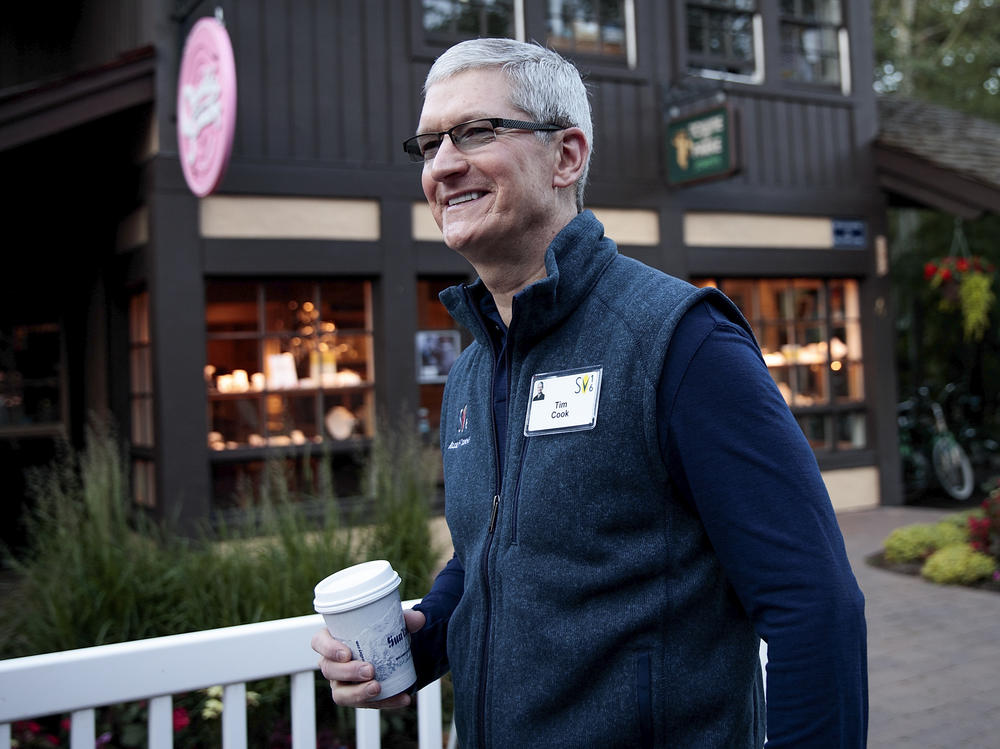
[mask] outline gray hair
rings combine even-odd
[[[511,91],[511,105],[531,116],[537,122],[554,124],[564,127],[579,127],[583,132],[590,151],[587,161],[576,185],[576,202],[578,211],[583,210],[583,196],[590,165],[590,154],[593,150],[593,126],[587,90],[576,67],[556,52],[535,44],[504,38],[470,39],[457,44],[447,50],[435,61],[428,74],[424,86],[424,95],[432,85],[462,72],[487,68],[499,68],[509,80]],[[549,137],[548,133],[541,132],[538,136]]]

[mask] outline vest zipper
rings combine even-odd
[[[490,380],[490,404],[489,413],[495,453],[495,481],[496,491],[493,497],[490,517],[480,563],[480,570],[484,593],[484,628],[480,651],[480,659],[481,675],[478,687],[477,704],[478,708],[476,718],[477,722],[478,746],[484,749],[487,745],[487,736],[485,724],[486,708],[487,666],[492,614],[492,598],[489,569],[489,556],[498,520],[502,485],[502,474],[500,470],[500,452],[504,447],[498,444],[496,422],[493,406],[493,394],[495,378],[495,368],[498,352],[491,336],[487,333],[494,365]],[[466,286],[463,288],[466,303],[484,329],[488,323],[481,314],[477,305],[472,302]]]
[[[495,529],[498,513],[500,498],[498,493],[493,499],[492,512],[488,530],[488,534],[492,535]]]

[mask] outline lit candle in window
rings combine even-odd
[[[236,392],[245,392],[249,390],[249,380],[247,371],[242,369],[235,369],[232,374],[232,389]]]

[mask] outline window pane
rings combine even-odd
[[[0,328],[0,427],[51,425],[61,423],[61,379],[63,368],[61,349],[61,329],[58,323],[43,323],[7,326]]]
[[[313,326],[319,316],[315,298],[315,284],[304,282],[264,283],[265,305],[265,331],[270,332],[293,332],[309,336],[313,331]]]
[[[480,36],[505,37],[514,37],[514,27],[513,0],[423,0],[423,23],[425,31],[433,37],[454,39],[471,38]]]
[[[864,376],[858,281],[852,279],[693,279],[696,286],[718,286],[741,310],[753,329],[766,365],[786,403],[794,409],[807,409],[809,413],[796,413],[799,422],[813,446],[824,450],[857,449],[864,446],[864,412],[836,413],[845,404],[858,404],[864,401]]]
[[[342,390],[353,413],[374,407],[371,284],[363,280],[334,280],[320,281],[289,280],[276,282],[217,281],[208,285],[208,323],[205,376],[210,405],[209,447],[217,451],[241,448],[287,448],[334,440],[324,423],[333,405],[329,399]],[[374,435],[372,419],[366,414],[363,433],[353,429],[352,434]],[[257,320],[265,321],[262,330]]]
[[[837,418],[836,445],[837,449],[861,449],[866,447],[866,421],[864,413],[839,414]]]
[[[258,339],[209,339],[207,343],[207,356],[206,381],[211,388],[220,392],[238,392],[250,390],[256,383],[258,389],[263,389],[261,381],[254,379],[253,374],[260,372],[260,357]]]
[[[755,69],[753,14],[745,11],[754,9],[755,4],[751,2],[718,2],[714,3],[690,2],[686,14],[689,66],[696,69],[708,69],[745,75],[753,73]]]
[[[781,0],[780,6],[780,15],[784,18],[794,18],[798,20],[838,25],[841,23],[841,5],[840,0]]]
[[[338,330],[353,330],[362,331],[371,329],[370,286],[362,282],[354,281],[331,281],[320,284],[320,312],[319,319],[327,323],[332,322]]]
[[[840,72],[839,29],[842,25],[841,7],[839,0],[783,0],[780,6],[781,18],[780,30],[781,42],[781,74],[786,79],[835,85],[840,83]]]
[[[364,392],[332,392],[325,395],[323,403],[323,428],[327,439],[343,441],[352,437],[365,436],[369,437],[374,436],[374,408],[371,399],[366,398]]]
[[[150,461],[137,459],[132,461],[132,477],[134,502],[138,505],[151,508],[156,506],[154,463]]]
[[[206,284],[206,324],[208,333],[216,333],[255,332],[258,327],[256,284],[211,281]]]
[[[239,445],[264,446],[262,423],[260,413],[261,400],[253,398],[227,398],[225,399],[213,399],[210,403],[211,417],[209,443],[213,449],[233,448]]]
[[[626,34],[622,0],[550,0],[548,4],[547,28],[549,45],[561,51],[624,57],[626,53]]]
[[[132,296],[129,301],[129,362],[130,432],[132,447],[152,447],[154,443],[153,402],[152,398],[154,389],[149,328],[149,292],[143,291]],[[144,461],[136,461],[136,475],[139,480],[148,481],[150,486],[136,486],[133,496],[136,503],[152,505],[152,464]]]

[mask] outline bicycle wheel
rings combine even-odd
[[[946,493],[955,500],[962,501],[969,499],[973,493],[974,485],[974,476],[971,462],[965,450],[955,440],[950,434],[935,440],[932,452],[932,462],[935,474]]]

